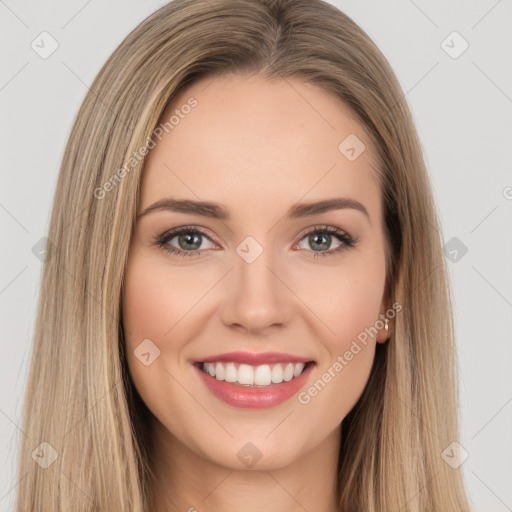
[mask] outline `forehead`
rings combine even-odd
[[[230,205],[230,209],[260,213],[262,208],[280,211],[299,201],[306,202],[338,196],[350,197],[367,204],[367,210],[375,209],[374,215],[378,214],[380,195],[375,169],[376,163],[374,147],[365,130],[348,107],[331,94],[318,87],[295,78],[290,78],[270,81],[258,76],[223,76],[199,81],[180,93],[167,108],[161,119],[161,124],[172,119],[171,128],[161,134],[161,141],[153,136],[156,146],[149,152],[143,173],[141,208],[163,197],[210,200]]]

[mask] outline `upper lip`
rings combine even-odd
[[[237,362],[242,364],[255,365],[282,363],[288,362],[299,363],[306,363],[314,360],[312,359],[298,356],[290,354],[273,352],[257,353],[243,352],[237,351],[239,352],[234,352],[219,354],[195,360],[194,363],[205,362]]]

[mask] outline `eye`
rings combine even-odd
[[[186,226],[174,229],[165,232],[156,238],[154,243],[161,248],[164,252],[176,255],[182,257],[200,257],[203,251],[212,247],[208,247],[208,243],[203,243],[206,239],[211,244],[215,245],[204,231],[196,227]],[[304,234],[303,234],[299,242],[292,247],[305,248],[301,245],[303,239],[312,248],[306,251],[309,257],[328,256],[338,254],[343,251],[356,245],[357,240],[353,238],[347,233],[333,226],[315,226]],[[333,241],[338,241],[338,245],[334,249],[328,250]]]
[[[293,247],[304,248],[301,244],[302,240],[306,240],[304,242],[312,248],[308,252],[310,257],[327,256],[338,254],[343,251],[356,245],[356,240],[347,233],[333,226],[315,226],[312,230],[308,231],[302,238],[300,242]],[[331,245],[331,243],[337,240],[338,244],[334,249],[327,251]]]
[[[210,240],[204,231],[199,229],[185,226],[168,231],[159,236],[155,241],[156,245],[160,247],[164,252],[174,254],[178,256],[189,257],[199,257],[202,251],[211,247],[205,246],[203,243],[204,239]],[[176,239],[174,245],[171,243]]]

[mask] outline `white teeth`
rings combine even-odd
[[[262,365],[256,367],[254,374],[254,384],[260,386],[267,386],[271,384],[271,371],[269,365]]]
[[[240,364],[239,368],[238,369],[238,380],[239,384],[254,385],[254,372],[253,368],[249,365],[245,364]]]
[[[225,380],[228,382],[236,382],[238,378],[238,372],[234,364],[235,363],[227,363],[226,367],[225,368]],[[218,363],[221,364],[223,363]]]
[[[230,362],[226,363],[222,362],[215,362],[211,363],[202,363],[202,370],[218,380],[224,380],[231,383],[238,382],[239,384],[253,386],[268,386],[272,384],[278,384],[284,381],[288,382],[302,373],[305,367],[305,363],[297,363],[267,364],[255,366]]]
[[[218,380],[224,380],[225,376],[225,372],[224,367],[221,363],[216,363],[215,370],[215,376],[217,379]]]
[[[295,377],[299,376],[302,372],[304,368],[305,364],[303,363],[299,363],[295,365],[293,376]]]
[[[283,381],[283,373],[282,366],[280,365],[274,365],[271,372],[271,381],[274,383],[279,383]]]
[[[208,366],[207,370],[210,376],[215,376],[215,365],[210,363]]]
[[[285,381],[290,381],[293,377],[294,370],[294,366],[292,363],[288,363],[284,370],[283,375],[284,382]]]

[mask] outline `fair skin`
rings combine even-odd
[[[199,102],[149,153],[144,166],[138,215],[157,201],[168,198],[221,203],[231,216],[224,220],[188,213],[157,209],[137,219],[129,254],[122,305],[130,374],[139,393],[150,410],[153,448],[150,461],[158,479],[153,510],[217,512],[251,511],[286,512],[299,511],[334,512],[341,422],[361,395],[368,380],[376,345],[388,337],[383,328],[305,405],[295,396],[275,406],[257,409],[235,407],[220,400],[207,389],[191,362],[216,354],[235,351],[280,352],[306,357],[316,362],[301,391],[309,389],[348,350],[358,334],[374,324],[390,305],[384,300],[385,254],[381,196],[370,139],[348,108],[320,88],[296,79],[269,81],[259,76],[225,76],[198,82],[176,97],[161,119],[165,120],[192,96]],[[292,205],[336,198],[346,197],[363,205],[367,213],[350,207],[294,218],[285,216]],[[182,257],[166,252],[153,241],[169,229],[191,225],[205,232],[196,245],[176,235],[165,244],[181,251],[202,254]],[[349,134],[356,134],[367,148],[352,162],[337,147]],[[251,263],[247,263],[235,249],[250,235],[264,251]],[[133,354],[139,344],[148,338],[161,352],[147,367]],[[336,227],[357,241],[353,248],[329,232],[307,237],[317,225]],[[261,456],[253,466],[244,465],[236,454],[247,444]],[[310,257],[320,252],[332,252],[329,256]]]

